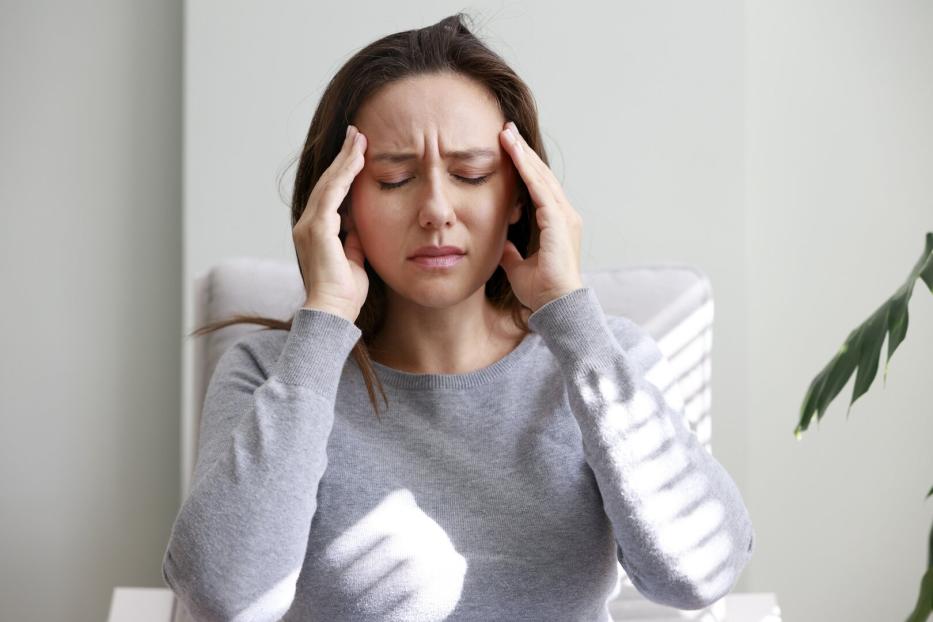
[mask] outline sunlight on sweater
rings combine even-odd
[[[324,552],[328,561],[347,570],[344,576],[349,578],[360,577],[359,583],[348,588],[355,592],[360,613],[373,616],[397,616],[428,621],[445,619],[456,607],[460,599],[467,570],[467,560],[458,553],[444,530],[419,507],[411,491],[400,489],[389,494],[363,518],[333,541]]]
[[[249,622],[260,619],[274,619],[270,616],[282,617],[290,607],[295,595],[296,584],[301,568],[299,567],[275,585],[233,618],[233,622]]]
[[[696,450],[705,451],[693,437],[689,446],[684,443],[684,431],[677,432],[676,425],[686,425],[680,413],[659,407],[656,395],[641,388],[629,389],[627,399],[613,377],[599,376],[582,394],[583,400],[606,413],[600,433],[614,458],[627,474],[625,482],[631,494],[646,501],[636,509],[644,523],[656,526],[655,540],[663,556],[672,560],[678,574],[696,585],[699,595],[713,597],[729,590],[736,578],[727,560],[735,554],[737,544],[724,526],[728,518],[721,500],[708,495],[709,484],[701,469],[696,467],[689,452]],[[655,366],[645,374],[657,388],[669,385],[670,367],[662,364]]]

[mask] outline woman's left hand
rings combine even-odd
[[[499,134],[500,139],[529,190],[535,209],[535,217],[540,230],[539,249],[524,260],[512,241],[506,240],[500,264],[505,271],[514,293],[521,303],[535,311],[545,304],[583,286],[579,262],[582,219],[568,201],[559,183],[549,168],[520,135],[511,120]]]

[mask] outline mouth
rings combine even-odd
[[[450,254],[430,256],[426,255],[415,256],[410,258],[411,261],[420,266],[425,268],[446,269],[454,266],[461,261],[465,254],[459,253],[452,253]]]
[[[416,249],[409,258],[425,256],[461,255],[466,253],[461,247],[448,245],[439,246],[435,245],[427,245]]]

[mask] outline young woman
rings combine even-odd
[[[222,354],[206,392],[193,485],[177,516],[163,561],[164,580],[196,619],[270,621],[277,620],[610,620],[607,601],[617,583],[617,559],[639,591],[651,600],[684,609],[704,608],[730,591],[752,554],[754,530],[739,490],[723,467],[701,445],[661,389],[671,380],[668,363],[650,336],[630,319],[604,313],[593,291],[582,284],[579,255],[582,222],[547,165],[532,94],[504,61],[471,34],[459,13],[427,28],[394,34],[363,48],[334,76],[317,108],[297,170],[292,209],[293,240],[308,299],[289,322],[238,317],[205,329],[249,320],[277,329],[251,332]],[[372,389],[379,384],[383,412]]]

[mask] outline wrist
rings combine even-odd
[[[314,299],[308,299],[301,308],[322,311],[336,315],[354,324],[359,314],[359,311],[354,312],[343,306],[333,304],[329,304],[325,301]]]
[[[577,282],[548,292],[541,297],[535,307],[531,308],[535,312],[547,304],[565,296],[570,293],[587,286],[581,282]]]

